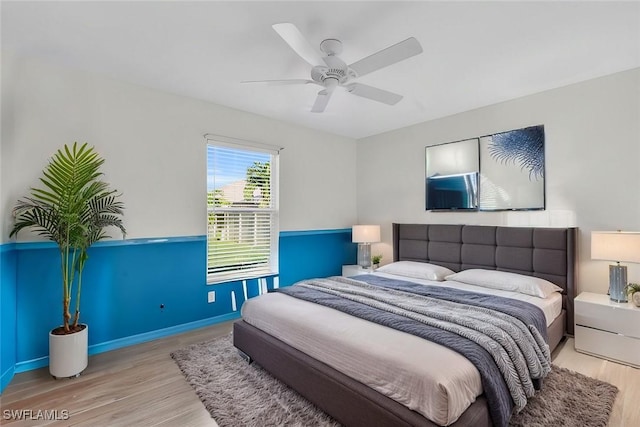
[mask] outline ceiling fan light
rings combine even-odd
[[[328,92],[332,92],[339,84],[339,80],[333,77],[329,77],[324,80],[325,87]]]

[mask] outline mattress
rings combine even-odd
[[[400,331],[363,320],[333,309],[277,293],[269,293],[245,302],[242,308],[242,317],[246,322],[413,410],[439,425],[448,425],[454,422],[482,392],[480,374],[471,362],[453,350]],[[455,287],[520,299],[532,298],[534,303],[544,311],[549,325],[549,318],[556,309],[559,315],[562,299],[560,295],[545,300],[511,292],[476,287],[459,283],[410,280],[416,282],[426,284]],[[407,280],[398,276],[377,273],[377,275]]]

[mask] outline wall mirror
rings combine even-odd
[[[426,209],[435,211],[456,210],[460,209],[467,210],[497,211],[506,210],[545,210],[545,159],[544,146],[545,142],[544,125],[539,125],[465,140],[435,145],[426,147],[426,176],[425,185]]]

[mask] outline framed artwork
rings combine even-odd
[[[426,197],[426,210],[451,210],[455,209],[474,210],[478,209],[479,144],[479,140],[476,138],[426,147],[426,181],[425,185]]]
[[[543,125],[539,125],[465,140],[435,145],[426,147],[425,198],[426,209],[435,211],[466,210],[499,211],[504,210],[545,210],[545,137]]]
[[[480,197],[479,210],[541,210],[545,208],[545,187],[544,176],[545,172],[544,133],[544,126],[541,125],[484,136],[479,139],[480,153]]]

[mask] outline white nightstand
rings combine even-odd
[[[358,265],[343,265],[342,268],[342,276],[347,277],[349,277],[364,274],[370,274],[373,270],[370,268],[364,268]]]
[[[635,367],[640,368],[640,308],[636,307],[631,303],[617,303],[610,300],[608,295],[583,292],[575,300],[575,347],[577,351],[593,355]]]

